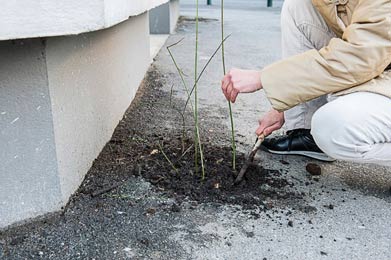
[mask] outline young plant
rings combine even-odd
[[[231,132],[231,136],[232,156],[232,165],[234,171],[236,168],[236,147],[235,134],[235,130],[231,103],[232,102],[228,101],[229,114],[230,118]],[[222,59],[223,73],[225,76],[226,72],[225,60],[224,45],[224,17],[224,0],[221,0],[221,36],[222,42],[221,40]]]
[[[200,139],[200,135],[198,119],[198,95],[197,90],[194,93],[194,107],[191,101],[190,102],[193,113],[193,116],[195,124],[194,137],[195,159],[195,171],[198,173],[199,168],[198,167],[199,162],[198,159],[198,151],[200,154],[202,175],[202,179],[206,178],[205,177],[205,173],[204,160],[201,140]],[[175,43],[168,46],[167,49],[181,79],[183,85],[187,94],[187,100],[184,107],[182,115],[183,125],[183,131],[185,131],[185,120],[183,115],[185,111],[191,97],[193,91],[190,92],[186,82],[184,78],[184,74],[182,70],[177,63],[175,58],[170,49],[181,42],[184,38]],[[198,0],[197,0],[196,23],[196,36],[195,59],[195,65],[194,72],[195,82],[192,90],[197,88],[198,78],[197,74],[198,60]]]
[[[195,170],[197,174],[199,171],[199,163],[201,163],[202,180],[205,178],[205,172],[204,157],[202,145],[201,141],[199,120],[198,107],[198,83],[206,69],[219,50],[224,47],[224,43],[231,35],[224,37],[224,33],[222,33],[222,39],[220,44],[214,52],[210,57],[207,62],[204,66],[198,75],[198,54],[199,32],[198,28],[199,24],[198,8],[199,10],[198,0],[196,0],[196,10],[195,23],[196,31],[194,62],[194,83],[190,91],[184,78],[185,75],[182,70],[179,66],[172,52],[171,53],[171,48],[175,46],[181,42],[183,38],[177,42],[168,46],[167,49],[172,60],[181,79],[181,81],[185,89],[187,95],[187,99],[184,106],[183,111],[181,114],[183,123],[183,131],[185,131],[185,120],[184,116],[188,103],[190,103],[193,112],[194,124],[194,148],[195,153],[194,157],[195,161]],[[236,151],[235,142],[233,138],[233,152],[234,156],[233,161],[234,169],[235,167],[235,159]],[[233,123],[231,107],[230,108],[232,131],[234,134],[233,127]],[[223,60],[224,73],[225,71],[225,65]],[[194,105],[191,100],[193,96],[194,100]],[[173,91],[171,87],[171,95]],[[228,106],[231,106],[230,102]],[[170,98],[170,104],[171,102],[171,97]],[[224,50],[223,53],[224,56]]]

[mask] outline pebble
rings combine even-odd
[[[146,211],[148,215],[152,215],[156,213],[156,209],[154,208],[148,208]]]
[[[262,190],[267,191],[271,190],[271,186],[267,184],[262,184],[261,187]]]
[[[180,212],[181,210],[181,209],[175,202],[173,205],[172,203],[171,210],[173,212]]]
[[[320,166],[314,163],[308,163],[306,167],[306,171],[312,175],[313,176],[320,176],[322,172]]]
[[[330,204],[328,205],[324,205],[324,207],[329,209],[332,210],[334,209],[334,205]]]

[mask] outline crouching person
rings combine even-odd
[[[264,142],[264,149],[272,153],[290,155],[302,155],[325,161],[342,160],[391,166],[391,69],[391,2],[387,0],[341,0],[335,1],[313,0],[285,0],[281,16],[282,40],[282,60],[267,67],[260,71],[233,69],[222,79],[222,90],[228,100],[234,103],[239,93],[251,93],[263,88],[273,108],[260,120],[256,133],[268,135],[285,125],[288,131],[285,135],[273,138],[267,138]]]

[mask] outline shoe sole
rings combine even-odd
[[[336,159],[330,157],[325,154],[321,153],[305,151],[277,151],[271,150],[265,147],[266,146],[261,146],[261,149],[265,151],[273,154],[284,155],[298,155],[303,156],[321,161],[328,162],[332,162],[336,160]]]

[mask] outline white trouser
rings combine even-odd
[[[387,166],[391,166],[391,98],[367,92],[361,92],[340,97],[331,102],[327,103],[327,97],[324,96],[297,106],[285,112],[286,126],[288,130],[301,128],[310,129],[318,146],[328,155],[337,159],[365,163],[373,163]],[[312,49],[320,49],[328,44],[335,35],[327,25],[321,16],[313,6],[310,0],[285,0],[282,11],[281,21],[282,33],[282,49],[284,58]]]

